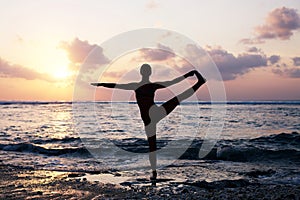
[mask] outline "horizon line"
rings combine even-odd
[[[63,104],[84,103],[124,103],[135,104],[138,102],[134,101],[115,101],[93,100],[73,101],[66,101],[62,100],[54,101],[56,100],[49,101],[39,100],[33,101],[35,100],[0,100],[0,105],[17,104]],[[252,104],[278,104],[283,103],[296,104],[300,104],[300,100],[238,100],[218,101],[208,101],[202,100],[200,101],[185,101],[180,103],[183,104],[247,104],[245,103]],[[155,103],[160,104],[164,103],[166,101],[155,101]]]

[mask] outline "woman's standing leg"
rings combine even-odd
[[[149,159],[152,171],[152,177],[149,179],[156,179],[157,175],[156,169],[157,167],[157,159],[156,152],[157,148],[156,141],[156,125],[157,124],[151,123],[145,126],[145,130],[146,132],[149,145]]]

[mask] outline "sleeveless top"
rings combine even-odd
[[[155,105],[154,100],[155,93],[157,89],[163,88],[163,86],[159,84],[153,83],[149,83],[141,86],[135,90],[135,94],[138,106],[139,106],[141,117],[142,119],[146,125],[150,123],[149,110],[151,107],[151,106]]]

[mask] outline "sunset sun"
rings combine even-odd
[[[59,69],[53,72],[53,74],[54,78],[59,79],[63,79],[68,78],[71,74],[71,72],[66,68],[62,68],[60,69]]]

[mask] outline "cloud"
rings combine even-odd
[[[245,50],[249,53],[258,53],[263,54],[265,53],[261,50],[263,49],[258,48],[254,46],[252,47],[250,47]]]
[[[281,76],[292,78],[300,78],[300,69],[298,68],[287,68],[283,69],[273,69],[272,72]]]
[[[16,40],[19,44],[23,44],[24,43],[24,39],[19,35],[16,35]]]
[[[283,63],[277,64],[275,69],[272,69],[272,72],[280,76],[290,78],[300,78],[300,68],[297,66],[300,66],[300,57],[295,57],[293,58],[292,58],[294,66],[289,66],[285,63]]]
[[[266,67],[267,65],[267,60],[268,60],[266,56],[262,54],[250,54],[246,53],[240,54],[236,56],[223,49],[219,47],[220,48],[211,48],[207,50],[209,54],[217,66],[223,78],[223,80],[232,80],[238,77],[239,76],[244,74],[255,68],[262,67]]]
[[[151,10],[158,8],[158,4],[153,0],[150,0],[146,5],[146,9]]]
[[[198,63],[197,66],[204,69],[204,68],[213,67],[207,63],[208,61],[207,53],[209,54],[217,66],[222,76],[223,80],[234,80],[239,76],[244,74],[255,68],[268,66],[268,58],[262,53],[260,49],[254,48],[250,50],[254,52],[240,54],[236,56],[220,47],[213,47],[207,46],[205,50],[202,49],[192,44],[188,44],[185,49],[186,54],[187,58],[190,63],[184,60],[176,59],[173,63],[171,58],[176,55],[168,52],[173,52],[173,50],[165,46],[159,45],[162,49],[168,49],[167,52],[156,49],[142,49],[142,58],[154,61],[167,61],[168,65],[175,69],[182,74],[194,69],[191,63]],[[275,60],[272,56],[272,61]]]
[[[278,8],[270,12],[267,17],[265,21],[265,24],[256,27],[254,31],[255,35],[256,36],[252,39],[247,39],[249,38],[243,39],[241,41],[242,43],[247,44],[261,43],[265,41],[267,39],[275,39],[288,40],[294,33],[296,31],[300,29],[300,19],[299,14],[298,14],[296,9],[295,9],[283,7],[282,8]]]
[[[90,84],[90,82],[95,82],[99,79],[97,71],[106,64],[107,64],[111,61],[104,55],[102,47],[96,44],[91,44],[86,40],[84,41],[76,38],[69,42],[65,41],[60,42],[59,47],[67,52],[69,61],[69,69],[75,72],[80,72],[74,77],[70,77],[71,84],[75,84],[76,91],[74,94],[75,99],[80,98],[84,99],[89,97],[88,96],[94,89]],[[84,97],[85,94],[88,97]],[[76,96],[79,95],[80,97]]]
[[[292,58],[294,65],[295,66],[300,66],[300,57],[296,57]]]
[[[55,80],[55,79],[47,74],[37,72],[37,71],[21,66],[22,65],[11,64],[8,62],[0,58],[0,77],[18,78],[22,78],[28,80],[35,80],[37,79],[46,81],[50,82],[54,82]]]
[[[141,54],[141,58],[144,60],[151,61],[162,61],[167,60],[170,58],[175,57],[175,55],[172,49],[168,47],[161,44],[158,44],[156,49],[148,48],[141,49],[139,50]]]
[[[245,44],[251,45],[256,44],[261,44],[265,42],[261,39],[255,38],[253,38],[249,39],[251,38],[245,38],[243,39],[242,39],[238,42]]]
[[[279,63],[280,57],[279,55],[273,55],[268,58],[268,59],[272,65],[277,63],[278,61]]]
[[[71,42],[62,41],[59,45],[59,47],[63,49],[67,52],[68,56],[69,59],[73,67],[70,68],[78,68],[78,66],[82,64],[92,50],[97,51],[97,55],[96,57],[92,57],[88,60],[90,63],[101,64],[105,64],[109,62],[109,59],[105,57],[104,53],[103,55],[103,50],[100,46],[95,44],[91,44],[87,41],[83,41],[77,38],[76,38]]]
[[[256,47],[251,47],[247,49],[247,52],[254,53],[261,52],[259,51],[261,50]]]
[[[190,63],[199,63],[196,65],[204,71],[207,70],[212,66],[208,64],[206,53],[208,53],[216,65],[224,81],[233,80],[257,68],[272,66],[277,66],[277,69],[273,69],[272,72],[282,76],[296,78],[300,77],[299,76],[299,70],[292,68],[287,68],[287,65],[284,63],[279,63],[281,59],[281,55],[274,55],[268,56],[260,49],[256,47],[252,47],[248,48],[246,52],[235,55],[226,50],[221,47],[216,47],[206,46],[205,51],[197,46],[190,44],[188,44],[185,49],[186,55],[187,60],[181,59],[169,59],[175,56],[175,54],[167,52],[175,52],[168,47],[162,45],[158,45],[162,49],[169,50],[166,52],[159,49],[142,49],[142,59],[145,59],[157,61],[163,61],[180,73],[185,73],[195,68]],[[295,64],[300,64],[300,57],[292,58]],[[284,66],[287,69],[279,69]]]

